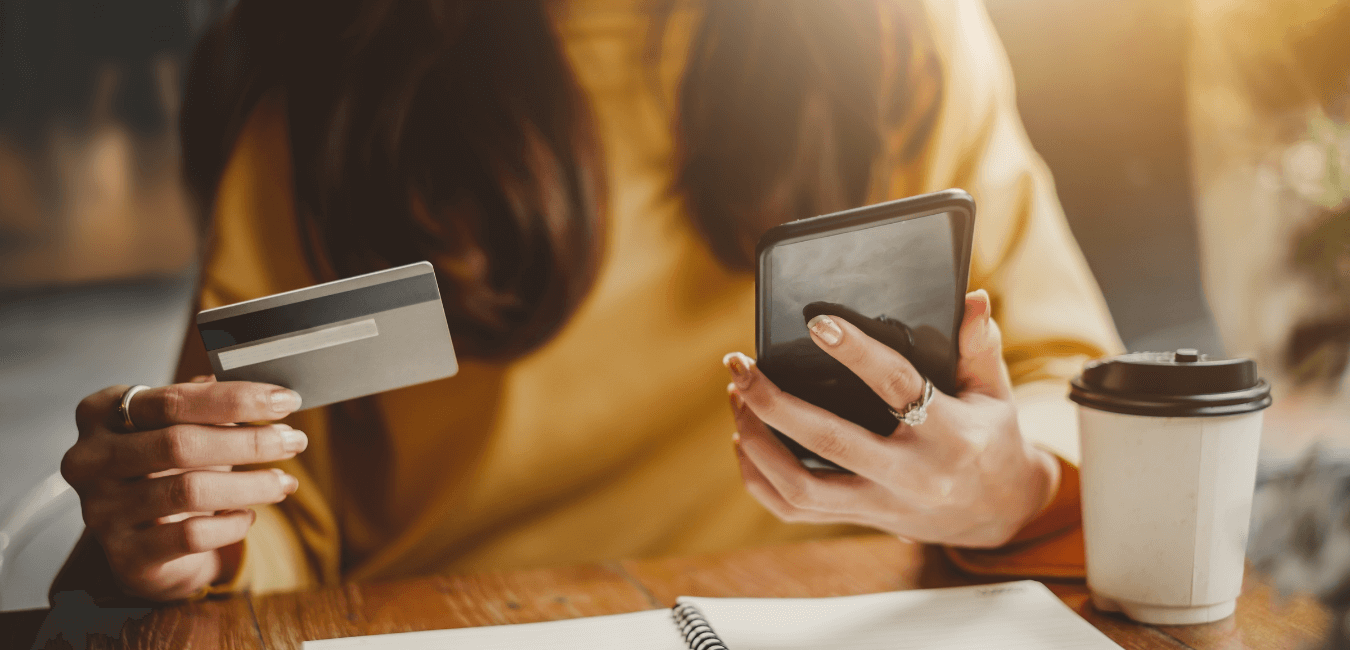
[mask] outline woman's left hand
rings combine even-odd
[[[783,521],[858,524],[917,541],[967,547],[998,547],[1007,542],[1053,498],[1059,484],[1059,465],[1052,455],[1030,444],[1020,433],[1009,376],[1003,362],[1000,330],[990,317],[989,296],[982,290],[968,294],[959,338],[960,358],[956,375],[959,392],[953,397],[935,390],[924,423],[914,426],[899,423],[892,436],[881,436],[779,390],[746,356],[735,352],[724,359],[735,381],[729,389],[738,429],[736,449],[747,490]],[[919,398],[925,381],[906,358],[837,316],[812,319],[811,335],[816,344],[859,376],[898,413]],[[772,435],[766,424],[855,474],[808,470]]]

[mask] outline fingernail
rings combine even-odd
[[[304,450],[307,446],[307,435],[301,431],[282,425],[287,427],[281,430],[282,444],[283,450],[289,453],[298,453]]]
[[[734,392],[730,392],[729,397],[730,403],[734,411],[739,412],[744,406],[744,400],[740,395]],[[732,386],[734,389],[734,384]]]
[[[295,492],[298,488],[298,478],[288,474],[282,470],[273,468],[273,472],[277,474],[278,479],[284,492],[289,495]]]
[[[808,329],[827,344],[833,346],[838,344],[842,339],[843,333],[840,327],[827,315],[822,314],[813,318],[807,323]]]
[[[740,436],[739,432],[733,432],[731,437],[733,446],[739,448],[740,442]]]
[[[739,352],[734,352],[726,355],[723,359],[724,365],[730,370],[736,387],[741,390],[747,389],[753,381],[753,374],[751,368],[754,362],[750,358]]]
[[[987,323],[991,316],[992,306],[987,292],[983,288],[971,293],[974,295],[980,295],[983,299],[976,302],[980,305],[981,312],[979,315],[979,320],[983,322]]]
[[[282,389],[271,392],[270,399],[272,408],[275,412],[282,413],[294,412],[299,409],[301,402],[301,398],[299,394],[294,391],[286,389]]]

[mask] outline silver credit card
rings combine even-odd
[[[217,379],[263,382],[291,388],[300,394],[305,409],[456,375],[458,367],[432,265],[422,262],[207,310],[198,313],[197,326]]]

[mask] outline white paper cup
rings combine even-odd
[[[1075,382],[1071,398],[1079,404],[1082,500],[1088,586],[1095,606],[1149,624],[1194,624],[1218,620],[1233,614],[1242,583],[1246,539],[1260,443],[1262,410],[1270,403],[1268,386],[1256,376],[1254,363],[1246,359],[1177,361],[1191,358],[1193,351],[1182,350],[1177,353],[1137,353],[1091,363]]]

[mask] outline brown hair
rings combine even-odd
[[[600,252],[605,180],[589,108],[549,19],[547,0],[245,0],[199,44],[190,70],[181,124],[186,173],[204,211],[208,211],[235,138],[254,105],[266,93],[280,88],[286,95],[297,209],[310,263],[319,278],[328,279],[426,259],[436,264],[457,349],[476,357],[509,358],[533,350],[557,331],[593,283]],[[938,108],[934,92],[918,107],[907,92],[917,67],[910,57],[925,37],[922,10],[887,0],[824,2],[816,0],[706,1],[690,50],[678,100],[676,188],[714,252],[732,268],[750,268],[754,239],[773,224],[862,204],[884,158],[888,133],[905,120],[911,142],[922,142]],[[659,29],[675,0],[652,1]],[[938,80],[931,57],[921,73]]]

